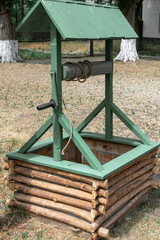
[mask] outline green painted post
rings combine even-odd
[[[50,27],[51,43],[51,70],[52,90],[52,97],[56,102],[57,105],[56,109],[53,109],[53,141],[54,157],[54,161],[61,161],[62,159],[62,154],[61,154],[63,142],[63,136],[62,127],[59,123],[59,115],[62,111],[62,89],[61,70],[61,37],[59,33],[52,23]]]
[[[109,74],[106,74],[105,77],[105,97],[106,101],[105,106],[105,137],[109,139],[111,139],[113,136],[113,113],[111,109],[111,104],[113,101],[113,72]],[[113,40],[105,40],[105,60],[107,61],[111,61],[113,65]]]

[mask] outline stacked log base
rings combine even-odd
[[[116,221],[130,211],[137,203],[141,201],[148,192],[151,187],[159,188],[158,182],[153,179],[153,175],[157,174],[159,170],[159,160],[157,157],[157,150],[155,150],[126,167],[108,177],[108,179],[100,180],[89,177],[50,168],[25,162],[17,160],[9,159],[5,158],[4,169],[10,171],[6,176],[7,185],[14,191],[14,196],[15,200],[8,201],[8,205],[12,207],[22,207],[27,211],[59,221],[88,232],[91,234],[91,239],[96,239],[100,236],[101,237],[107,238],[111,227]]]

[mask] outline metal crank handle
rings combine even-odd
[[[56,108],[56,102],[52,99],[51,98],[50,102],[41,104],[42,105],[38,105],[37,108],[38,111],[46,109],[50,107],[55,108]]]

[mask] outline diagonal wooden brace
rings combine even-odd
[[[92,168],[97,170],[102,171],[104,169],[100,162],[98,160],[93,153],[86,143],[84,141],[80,135],[74,127],[72,125],[72,140],[83,155]],[[69,135],[71,134],[70,123],[68,119],[63,112],[62,114],[61,112],[59,119],[59,121],[62,126]]]
[[[35,144],[48,129],[52,126],[53,122],[53,116],[51,116],[38,130],[26,143],[22,146],[18,152],[21,153],[25,153]]]

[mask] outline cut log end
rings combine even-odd
[[[160,158],[159,157],[155,157],[153,161],[154,164],[156,165],[160,165]]]
[[[2,168],[4,170],[9,170],[9,166],[8,162],[4,162]]]
[[[160,172],[160,168],[157,166],[155,166],[152,170],[153,173],[155,174],[159,174]]]
[[[97,230],[98,236],[105,238],[108,238],[109,236],[109,230],[103,227],[101,227]]]
[[[156,189],[159,189],[160,185],[159,187],[159,182],[153,179],[151,181],[151,186]]]
[[[105,214],[106,206],[102,205],[98,205],[97,209],[100,214],[104,215]]]

